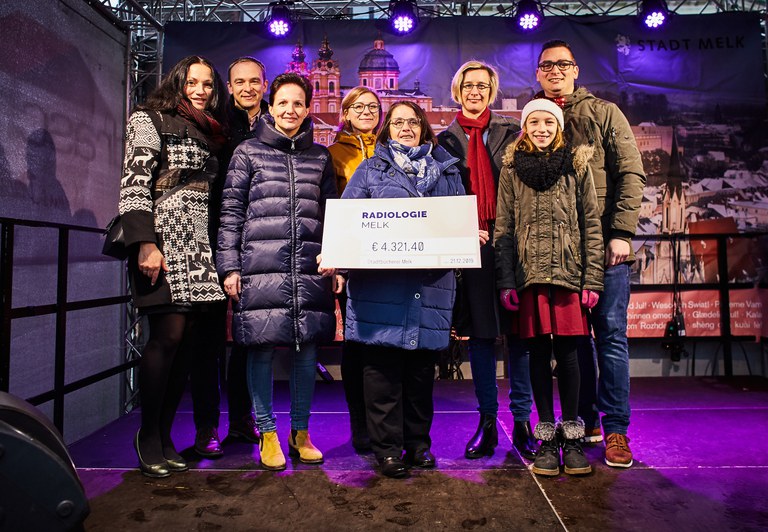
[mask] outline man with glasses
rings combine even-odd
[[[457,336],[467,337],[472,375],[480,416],[478,429],[465,446],[465,457],[473,459],[492,454],[498,443],[497,417],[498,407],[496,372],[496,338],[509,331],[507,312],[500,309],[495,279],[495,263],[492,239],[496,214],[496,194],[504,149],[516,136],[520,129],[518,122],[494,113],[488,108],[496,100],[499,84],[498,75],[494,68],[484,63],[472,60],[463,64],[454,75],[451,88],[453,100],[461,106],[456,118],[445,131],[438,135],[438,141],[450,154],[460,159],[458,164],[466,192],[477,196],[479,228],[489,232],[490,238],[481,248],[481,268],[460,270],[453,324]],[[532,404],[527,350],[517,338],[507,335],[510,381],[510,408],[514,416],[513,444],[524,457],[533,459],[535,451],[535,441],[532,437],[529,418]]]
[[[630,265],[635,260],[631,239],[635,234],[642,196],[646,180],[639,151],[628,121],[616,105],[595,97],[585,88],[576,86],[579,69],[570,47],[565,41],[555,40],[544,44],[538,60],[536,78],[543,90],[535,96],[549,98],[564,110],[566,139],[573,145],[589,144],[596,149],[590,165],[601,210],[603,236],[605,243],[605,288],[597,305],[591,312],[591,321],[596,341],[599,382],[595,384],[594,354],[591,341],[584,344],[579,351],[582,382],[581,386],[579,415],[584,419],[587,429],[586,441],[599,442],[602,438],[599,427],[598,410],[603,413],[602,423],[606,444],[605,462],[612,467],[628,468],[634,462],[627,435],[630,418],[629,389],[630,378],[627,333],[627,316],[630,289],[629,285]]]
[[[268,86],[264,64],[252,57],[247,56],[236,59],[229,67],[227,87],[231,96],[227,105],[228,123],[230,132],[228,145],[219,158],[222,174],[212,186],[209,217],[211,241],[217,242],[224,177],[232,152],[242,141],[253,136],[253,131],[260,116],[267,111],[267,105],[263,98]],[[191,375],[193,410],[196,433],[194,448],[197,454],[207,458],[216,458],[223,455],[218,429],[220,412],[219,361],[225,351],[226,303],[210,315],[210,334],[221,339],[216,355],[200,363],[193,364]],[[241,346],[233,345],[227,368],[227,388],[229,428],[228,437],[259,444],[259,435],[252,412],[251,399],[246,380],[246,352]]]

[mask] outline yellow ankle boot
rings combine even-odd
[[[260,451],[260,460],[263,467],[269,470],[284,470],[286,467],[286,460],[281,448],[276,432],[265,432],[261,434]]]
[[[289,455],[293,457],[299,457],[300,462],[308,464],[318,464],[323,463],[323,457],[322,452],[313,445],[307,430],[298,430],[292,429],[289,441]]]

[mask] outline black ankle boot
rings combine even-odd
[[[536,455],[536,440],[533,436],[531,426],[529,421],[515,421],[513,431],[513,445],[525,459],[533,460]]]
[[[532,471],[536,474],[546,476],[557,476],[560,471],[560,452],[555,424],[551,422],[539,422],[536,427],[534,434],[536,438],[541,440],[541,444],[538,449],[532,467]]]
[[[565,473],[571,475],[576,475],[589,474],[592,470],[590,465],[584,454],[579,440],[584,437],[585,431],[585,426],[583,421],[579,418],[575,420],[562,421],[558,423],[562,442],[562,459]]]
[[[465,457],[469,459],[475,459],[484,456],[489,456],[493,454],[495,448],[498,444],[498,434],[495,414],[482,414],[480,420],[479,425],[476,432],[470,439],[465,448]]]

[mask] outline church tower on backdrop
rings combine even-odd
[[[334,53],[330,46],[326,35],[318,52],[318,58],[313,62],[310,77],[313,88],[313,95],[311,113],[338,113],[341,106],[340,75],[341,75],[338,61],[331,58]]]

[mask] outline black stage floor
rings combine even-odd
[[[768,530],[768,380],[763,378],[637,378],[632,380],[632,424],[629,434],[636,464],[626,471],[609,468],[603,462],[603,444],[589,446],[586,451],[595,471],[586,477],[537,478],[511,445],[512,416],[506,408],[506,384],[500,380],[500,443],[494,456],[477,460],[465,460],[462,449],[478,423],[471,381],[437,381],[435,391],[436,414],[432,434],[438,469],[414,472],[408,480],[387,479],[376,473],[372,454],[356,455],[351,446],[341,382],[317,383],[310,429],[313,441],[325,454],[325,464],[313,467],[289,460],[287,471],[276,473],[259,469],[257,445],[224,441],[225,456],[217,460],[200,460],[192,450],[194,430],[188,397],[181,406],[174,434],[177,445],[191,462],[192,470],[159,480],[146,479],[138,471],[132,440],[138,425],[138,412],[131,413],[69,447],[90,502],[91,514],[85,523],[86,530],[319,530],[635,530],[639,531],[736,530]],[[275,396],[280,441],[287,452],[288,400],[286,383],[276,383]],[[226,417],[223,413],[220,433],[226,435]]]

